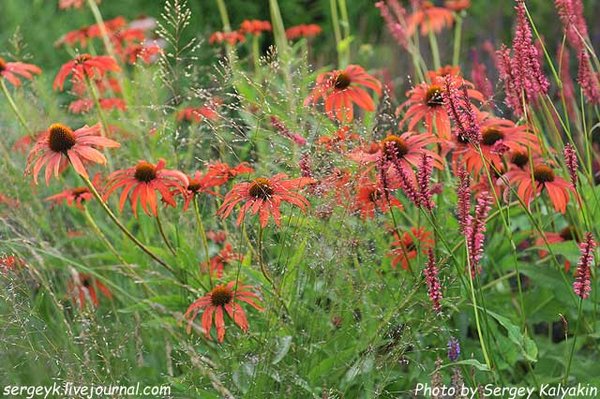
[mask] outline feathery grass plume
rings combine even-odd
[[[432,390],[431,397],[433,399],[443,399],[440,393],[442,389],[444,384],[441,372],[441,368],[443,364],[442,358],[438,358],[435,363],[435,368],[431,378],[431,386]]]
[[[591,61],[588,52],[584,49],[582,49],[578,56],[579,67],[577,81],[580,85],[583,93],[588,101],[593,104],[600,104],[600,85],[598,79],[598,75],[594,73],[591,67]]]
[[[483,255],[483,246],[485,238],[486,224],[487,217],[491,206],[492,199],[490,195],[487,191],[483,191],[478,195],[475,209],[475,213],[473,216],[469,216],[467,225],[465,228],[464,233],[467,243],[469,261],[469,265],[471,276],[473,277],[480,272],[480,261]]]
[[[434,311],[439,314],[441,311],[441,301],[443,297],[441,286],[438,275],[439,273],[437,266],[434,252],[432,248],[428,248],[428,258],[425,269],[423,271],[428,289],[428,294],[431,301],[432,305]]]
[[[597,245],[591,232],[587,232],[583,241],[579,245],[581,255],[580,256],[577,269],[575,275],[575,281],[573,284],[573,289],[576,295],[584,299],[588,298],[591,290],[591,269],[594,265],[594,251]]]
[[[457,173],[459,179],[456,190],[457,192],[457,207],[456,212],[461,232],[464,232],[467,225],[471,207],[470,176],[465,167],[460,166]]]
[[[432,174],[433,166],[433,158],[429,155],[423,152],[421,162],[417,171],[417,184],[418,188],[419,200],[421,206],[429,211],[431,211],[435,205],[432,196],[432,192],[430,186],[430,182]]]
[[[397,43],[406,49],[408,48],[408,38],[406,21],[407,15],[406,9],[400,4],[398,0],[386,0],[377,2],[375,5],[380,11],[380,13],[385,22],[387,28]]]
[[[578,161],[575,149],[569,142],[564,146],[563,153],[564,158],[570,176],[571,182],[575,188],[577,184],[578,178],[577,173],[578,165]]]
[[[467,89],[463,84],[460,88],[456,86],[456,80],[449,74],[444,77],[445,85],[445,89],[442,94],[444,105],[450,118],[455,124],[454,134],[458,137],[466,139],[475,144],[481,142],[481,130],[475,112],[474,108],[470,101]]]

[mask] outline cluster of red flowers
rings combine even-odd
[[[245,43],[247,35],[259,36],[264,32],[269,32],[273,30],[270,22],[261,20],[244,20],[241,24],[238,30],[223,32],[221,31],[213,32],[209,38],[209,44],[219,44],[226,43],[233,46],[239,43]],[[285,33],[288,40],[293,40],[303,38],[311,38],[320,34],[322,30],[319,25],[311,24],[302,24],[286,29]]]

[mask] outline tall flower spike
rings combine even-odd
[[[594,251],[596,247],[596,243],[591,232],[585,233],[585,238],[583,242],[579,244],[580,251],[581,255],[579,259],[578,265],[575,276],[575,282],[573,283],[573,287],[575,294],[583,299],[588,298],[591,290],[591,268],[594,263]]]
[[[567,39],[572,47],[579,52],[583,50],[585,45],[582,38],[588,38],[588,30],[586,22],[583,15],[583,5],[581,0],[555,0],[555,5]]]
[[[458,170],[458,175],[459,181],[457,187],[457,214],[460,230],[464,233],[465,229],[467,225],[470,212],[471,191],[470,190],[470,176],[465,167],[460,167]]]
[[[564,148],[563,153],[571,181],[574,187],[577,185],[578,178],[577,173],[578,165],[578,161],[575,149],[570,143],[567,143]]]
[[[398,44],[405,48],[408,48],[408,38],[406,21],[407,13],[404,7],[400,4],[398,0],[387,0],[378,2],[374,5],[380,10],[380,13],[389,31]]]
[[[523,115],[524,112],[516,76],[511,60],[510,50],[503,44],[500,49],[496,53],[496,66],[499,72],[500,80],[504,83],[505,97],[506,95],[505,102],[513,111],[517,115]]]
[[[430,248],[428,251],[428,260],[426,266],[424,270],[424,274],[426,281],[428,289],[428,294],[431,301],[432,305],[434,311],[439,314],[441,311],[441,304],[440,302],[443,297],[440,283],[438,275],[438,270],[434,253],[433,249]]]
[[[448,348],[448,359],[453,362],[457,360],[460,355],[460,344],[458,340],[454,337],[451,337],[447,344]]]
[[[590,62],[590,57],[587,51],[584,48],[580,53],[578,58],[579,64],[579,69],[577,79],[586,98],[591,104],[600,104],[600,85],[597,74],[595,74],[592,70]]]
[[[432,194],[430,186],[430,182],[433,168],[433,161],[432,157],[425,153],[423,153],[420,165],[417,172],[417,182],[419,193],[420,200],[419,198],[420,205],[429,211],[431,211],[435,205],[433,201]]]
[[[444,76],[445,84],[445,89],[442,94],[445,107],[451,119],[455,124],[455,135],[468,140],[473,143],[479,143],[481,140],[481,130],[475,114],[474,108],[470,101],[470,97],[464,84],[460,89],[456,86],[456,82],[451,75]]]
[[[489,211],[491,208],[491,197],[489,193],[484,190],[477,198],[477,203],[474,216],[468,218],[468,223],[465,229],[465,235],[467,242],[470,272],[472,277],[479,273],[480,269],[480,261],[483,255],[483,246],[485,238],[486,222]]]

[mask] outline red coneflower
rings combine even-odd
[[[459,12],[466,9],[470,8],[471,4],[471,0],[445,0],[444,3],[444,7],[456,12]]]
[[[20,259],[13,255],[3,254],[1,255],[0,256],[0,273],[4,274],[10,271],[15,269],[18,266],[24,264],[24,262]]]
[[[167,204],[175,207],[176,203],[171,190],[175,190],[183,193],[188,185],[188,178],[181,171],[164,169],[166,162],[162,159],[155,165],[143,160],[139,161],[136,166],[129,168],[113,172],[107,179],[106,192],[104,196],[107,199],[116,189],[123,188],[119,201],[119,207],[121,212],[130,193],[130,203],[134,214],[137,218],[137,209],[138,199],[141,204],[142,208],[147,215],[152,215],[157,216],[157,191],[161,196],[163,201]]]
[[[555,175],[554,170],[549,166],[541,163],[521,170],[517,168],[511,170],[504,175],[509,181],[518,184],[517,190],[517,194],[522,201],[528,206],[535,197],[541,194],[544,189],[547,191],[555,210],[561,213],[565,213],[570,197],[569,193],[574,191],[572,184],[560,177]]]
[[[272,29],[271,23],[269,21],[257,20],[244,20],[240,26],[239,32],[242,34],[249,34],[258,35],[265,31],[271,31]]]
[[[491,166],[500,172],[503,168],[502,154],[507,151],[528,153],[530,151],[535,153],[539,151],[539,143],[537,137],[530,132],[527,125],[517,125],[513,122],[506,119],[495,117],[488,113],[483,112],[478,114],[479,125],[481,130],[481,140],[477,143],[470,143],[454,153],[454,160],[465,165],[468,171],[473,173],[477,176],[488,167]]]
[[[242,174],[248,174],[254,172],[254,170],[247,162],[243,162],[233,167],[224,162],[217,162],[208,164],[205,176],[205,186],[220,186],[226,184],[230,180]]]
[[[107,56],[92,56],[88,54],[83,54],[78,56],[74,59],[69,61],[61,67],[54,81],[53,86],[54,90],[58,89],[63,90],[65,80],[70,74],[72,82],[77,81],[81,82],[88,78],[93,80],[103,78],[108,71],[117,72],[121,70],[114,58]]]
[[[336,119],[342,122],[349,122],[353,120],[354,115],[353,104],[369,112],[375,111],[375,103],[364,87],[372,89],[379,96],[382,91],[382,86],[380,82],[361,67],[357,65],[350,65],[344,70],[336,70],[319,75],[316,81],[316,85],[305,101],[305,105],[315,104],[320,98],[324,98],[326,114],[332,119]]]
[[[272,216],[277,226],[279,226],[281,217],[280,210],[281,202],[287,202],[298,207],[303,211],[309,204],[308,200],[295,191],[307,185],[315,182],[313,179],[304,177],[287,180],[287,175],[283,174],[278,174],[270,178],[259,177],[250,182],[238,183],[232,189],[225,197],[223,203],[217,213],[223,218],[228,217],[231,213],[236,205],[242,202],[245,202],[238,213],[237,224],[241,224],[248,210],[253,214],[259,214],[260,225],[264,228],[267,224],[270,216]]]
[[[202,328],[207,339],[211,339],[211,331],[213,324],[213,314],[214,316],[214,323],[217,333],[217,340],[223,343],[225,335],[225,328],[224,313],[226,312],[236,325],[238,325],[242,331],[247,332],[249,327],[245,311],[237,301],[246,303],[258,310],[262,312],[263,308],[259,304],[254,302],[259,300],[258,295],[251,291],[254,287],[247,285],[238,285],[236,281],[232,281],[224,285],[219,285],[214,288],[208,293],[191,304],[183,316],[189,320],[187,330],[189,334],[194,320],[200,311],[203,311],[202,316]]]
[[[422,83],[407,92],[407,101],[400,105],[395,113],[400,114],[402,110],[406,108],[406,111],[400,124],[405,124],[408,120],[408,130],[415,130],[416,125],[421,121],[424,121],[425,126],[430,134],[434,134],[443,139],[449,140],[451,137],[451,125],[449,116],[445,106],[445,98],[446,84],[444,78],[440,76],[431,76],[431,83]],[[483,95],[477,91],[472,89],[472,84],[455,75],[450,75],[455,87],[461,85],[467,86],[468,97],[479,101],[483,101]]]
[[[121,16],[118,16],[112,19],[104,21],[104,26],[106,30],[109,35],[123,28],[128,24],[125,18]],[[99,24],[95,24],[88,27],[88,33],[90,37],[100,37],[103,35],[101,27]]]
[[[215,275],[219,279],[223,277],[224,269],[225,265],[228,265],[236,261],[241,261],[243,258],[243,254],[235,252],[231,243],[226,243],[219,253],[211,258],[209,262],[203,262],[201,265],[202,268],[206,270],[207,268],[210,273]]]
[[[579,259],[578,266],[575,275],[575,282],[573,283],[573,287],[575,294],[583,299],[588,298],[591,290],[591,269],[594,265],[596,243],[591,232],[587,232],[583,241],[579,245],[581,255]]]
[[[55,203],[55,204],[59,204],[65,201],[69,207],[74,205],[78,208],[83,208],[83,204],[93,198],[93,195],[90,191],[88,187],[77,187],[75,188],[67,189],[58,194],[46,198],[47,201],[51,201]]]
[[[33,74],[41,74],[42,70],[38,67],[34,65],[20,62],[8,62],[0,57],[0,78],[4,78],[14,86],[17,87],[21,85],[20,77],[28,79],[33,79]]]
[[[67,290],[75,303],[79,305],[82,310],[85,309],[88,299],[94,307],[98,307],[99,305],[98,291],[104,295],[108,300],[112,299],[112,294],[108,288],[100,281],[87,274],[81,273],[77,273],[77,275],[70,280],[68,284]]]
[[[88,31],[88,27],[84,27],[79,29],[78,29],[65,33],[61,38],[56,41],[55,46],[65,45],[69,46],[73,46],[74,44],[79,43],[80,48],[85,48],[87,45],[89,37]]]
[[[351,133],[351,129],[350,126],[343,126],[335,132],[333,136],[322,136],[317,140],[317,144],[321,145],[328,151],[334,151],[344,153],[347,149],[347,142],[358,140],[361,137],[355,133]]]
[[[443,28],[452,26],[454,19],[454,14],[447,8],[434,6],[430,1],[423,1],[418,9],[413,11],[413,13],[408,17],[407,30],[407,34],[411,37],[419,26],[420,28],[420,33],[424,36],[430,32],[439,33]]]
[[[218,120],[219,116],[217,112],[216,107],[212,105],[207,106],[193,107],[187,107],[177,113],[177,120],[180,121],[185,120],[189,122],[199,123],[205,119],[213,121]]]
[[[225,231],[221,230],[216,231],[212,230],[208,231],[207,231],[206,235],[208,239],[212,241],[216,244],[221,244],[225,242],[227,238],[227,234]]]
[[[294,40],[300,38],[309,38],[314,37],[320,34],[322,30],[320,26],[315,24],[301,24],[296,26],[291,27],[285,30],[286,38],[289,40]]]
[[[394,234],[396,240],[391,243],[392,248],[387,256],[391,258],[391,266],[395,269],[399,263],[403,269],[406,270],[409,268],[409,262],[417,257],[419,253],[426,254],[429,249],[433,247],[434,242],[431,237],[431,233],[422,228],[411,227],[410,231],[406,231],[401,237],[395,231]]]
[[[390,194],[386,197],[384,189],[380,183],[373,182],[367,175],[364,175],[359,178],[357,185],[357,191],[354,201],[353,208],[357,210],[363,219],[373,218],[375,215],[375,211],[378,210],[385,214],[392,206],[402,210],[402,204],[396,197]]]
[[[183,211],[187,210],[192,200],[198,195],[202,193],[207,193],[212,195],[216,195],[218,194],[208,189],[214,186],[214,181],[211,181],[210,176],[202,175],[201,171],[196,171],[193,176],[188,176],[188,183],[185,189],[182,193],[184,198]],[[173,193],[176,194],[181,192],[177,190]]]
[[[95,105],[93,99],[83,98],[74,101],[70,103],[68,109],[71,113],[78,114],[84,114],[90,111]],[[99,101],[100,107],[105,110],[120,109],[118,110],[125,111],[126,109],[126,105],[124,100],[119,98],[100,98]]]
[[[97,124],[90,127],[86,126],[74,131],[65,125],[54,123],[46,131],[41,134],[33,148],[28,155],[26,173],[33,173],[33,177],[36,184],[38,175],[43,166],[46,165],[45,178],[47,185],[52,174],[56,177],[65,169],[70,161],[77,173],[87,178],[88,176],[84,164],[92,162],[102,164],[106,164],[106,158],[96,149],[101,148],[116,148],[121,145],[115,141],[100,136],[101,125]]]
[[[244,35],[237,31],[231,32],[215,32],[210,36],[209,40],[209,44],[221,44],[226,41],[229,45],[235,45],[238,43],[243,43],[246,39]]]

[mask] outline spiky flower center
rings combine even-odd
[[[443,94],[442,96],[443,91],[441,87],[436,85],[432,85],[428,90],[425,97],[425,101],[428,106],[433,107],[438,107],[444,104]]]
[[[344,90],[350,86],[351,82],[351,80],[347,73],[341,72],[336,76],[334,80],[333,85],[336,90]]]
[[[81,283],[83,287],[89,288],[91,285],[91,279],[88,277],[82,277],[84,278],[80,278]]]
[[[567,241],[571,241],[575,239],[575,232],[573,227],[572,226],[568,226],[566,227],[560,231],[559,235],[563,240]]]
[[[190,179],[187,190],[190,191],[194,193],[198,192],[202,187],[200,180],[196,179]]]
[[[214,306],[224,306],[229,303],[230,303],[233,298],[233,293],[226,285],[221,285],[216,287],[212,290],[210,295],[211,299],[211,304]]]
[[[408,146],[405,141],[405,140],[398,136],[394,135],[388,135],[382,142],[384,147],[385,153],[389,156],[395,155],[397,158],[401,158],[408,154],[409,150]]]
[[[259,199],[266,200],[270,199],[273,194],[274,194],[274,190],[270,181],[266,178],[256,178],[251,184],[249,190],[249,196]]]
[[[48,130],[49,132],[48,141],[50,149],[55,152],[65,153],[73,147],[76,143],[76,138],[71,128],[61,124],[57,123],[51,125]]]
[[[528,163],[529,159],[529,157],[527,153],[519,151],[512,154],[510,161],[512,163],[517,166],[517,167],[522,168]]]
[[[2,58],[0,56],[0,72],[4,71],[6,68],[6,61]]]
[[[156,178],[156,167],[152,164],[144,161],[140,161],[135,168],[134,178],[139,181],[146,183],[150,182]]]
[[[535,181],[539,183],[546,183],[553,182],[555,178],[555,176],[553,170],[549,167],[545,165],[539,165],[534,168],[534,172],[533,173]]]
[[[504,134],[499,130],[493,127],[489,127],[491,128],[486,128],[482,133],[482,144],[488,146],[492,146],[497,142],[504,139]]]
[[[92,58],[91,55],[87,54],[83,54],[81,55],[80,55],[75,58],[75,62],[78,64],[82,64],[87,61],[88,61]]]

